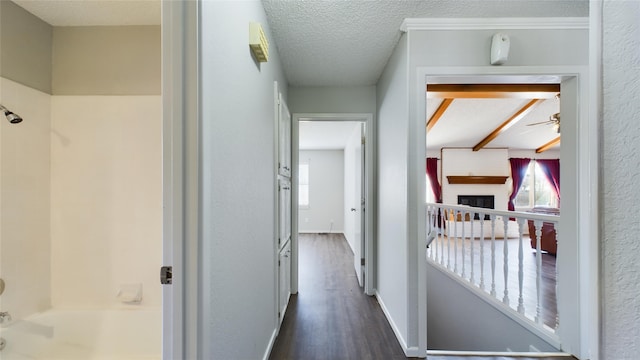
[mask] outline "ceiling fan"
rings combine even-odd
[[[553,125],[553,128],[556,133],[560,133],[560,113],[553,113],[549,118],[549,120],[545,121],[528,124],[526,125],[528,126],[541,125],[548,124]]]

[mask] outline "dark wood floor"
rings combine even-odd
[[[318,235],[314,234],[299,234],[299,293],[291,298],[280,332],[270,356],[272,360],[298,359],[311,360],[370,359],[390,360],[406,358],[375,297],[366,296],[358,284],[353,264],[353,255],[343,235],[339,234]]]
[[[316,234],[299,234],[299,293],[291,298],[280,332],[270,355],[270,360],[333,360],[352,359],[383,360],[406,359],[402,350],[375,297],[366,296],[358,285],[353,265],[353,255],[343,235],[339,234],[320,235]],[[539,357],[469,356],[429,355],[428,360],[511,360],[542,359]],[[547,360],[563,360],[567,357],[546,357]]]

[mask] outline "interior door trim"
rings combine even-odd
[[[365,168],[367,204],[366,219],[365,248],[365,276],[364,293],[371,296],[375,294],[376,274],[377,265],[375,231],[375,215],[377,211],[376,191],[377,187],[376,172],[376,130],[372,113],[294,113],[292,123],[292,158],[291,162],[292,168],[292,199],[297,199],[298,195],[297,180],[298,176],[299,146],[299,121],[358,121],[366,123],[366,144],[365,148],[367,154]],[[292,208],[292,271],[291,275],[292,287],[292,294],[296,294],[298,289],[298,208],[296,204]]]

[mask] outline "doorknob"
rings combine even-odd
[[[356,210],[356,208],[351,208],[350,210],[353,212],[357,211]]]

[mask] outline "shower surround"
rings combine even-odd
[[[0,104],[24,118],[18,125],[0,120],[0,277],[6,281],[6,288],[0,299],[0,311],[10,313],[12,320],[2,324],[0,337],[6,338],[6,348],[0,352],[0,358],[27,359],[49,358],[58,351],[58,359],[79,351],[84,359],[107,358],[134,359],[140,354],[154,358],[161,353],[161,287],[157,277],[162,255],[162,129],[160,71],[160,26],[51,26],[10,1],[0,1]],[[148,344],[154,351],[141,351],[115,335],[127,333],[128,329],[138,329],[139,335],[154,338]],[[140,301],[128,302],[131,297],[118,292],[131,287],[142,288]],[[64,349],[68,340],[77,345],[77,349]],[[78,321],[79,313],[93,321]]]

